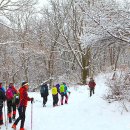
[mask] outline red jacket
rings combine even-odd
[[[90,88],[94,88],[96,85],[96,83],[94,81],[90,81],[88,85]]]
[[[28,97],[27,89],[25,87],[21,87],[19,90],[20,97],[20,101],[19,105],[22,106],[28,107],[27,106],[27,102],[31,100],[32,99]]]

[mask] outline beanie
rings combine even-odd
[[[28,82],[22,82],[22,86],[28,85]]]

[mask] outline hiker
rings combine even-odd
[[[65,96],[65,104],[68,104],[68,92],[70,95],[70,91],[68,91],[68,87],[67,87],[66,83],[63,82],[60,86],[60,90],[61,100],[61,105],[63,105],[64,99]]]
[[[2,86],[2,82],[0,82],[0,126],[3,125],[3,103],[6,99],[5,90]]]
[[[15,120],[16,114],[16,105],[17,104],[13,103],[14,94],[17,94],[18,92],[14,86],[14,83],[10,83],[8,88],[6,92],[7,103],[7,107],[8,113],[9,123],[12,123],[12,119]]]
[[[59,101],[58,96],[58,91],[56,86],[54,86],[52,87],[52,91],[53,103],[53,107],[58,106],[58,99]]]
[[[92,92],[94,95],[95,91],[94,92],[96,84],[93,78],[90,78],[90,80],[88,84],[88,85],[90,89],[90,97],[92,96]]]
[[[32,104],[34,99],[35,98],[32,98],[28,97],[28,93],[27,93],[29,86],[28,82],[23,82],[19,90],[20,97],[20,101],[18,107],[19,116],[16,120],[12,126],[13,129],[15,130],[17,125],[20,120],[21,120],[20,130],[25,130],[24,126],[25,118],[25,114],[28,100],[29,102],[30,100]]]
[[[47,99],[47,98],[49,94],[48,90],[48,86],[47,83],[43,83],[43,84],[39,86],[41,87],[40,90],[41,96],[43,99],[43,107],[46,107]]]

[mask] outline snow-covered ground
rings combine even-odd
[[[121,113],[123,109],[117,102],[113,103],[108,103],[102,98],[104,93],[106,92],[106,87],[104,83],[104,78],[103,80],[102,76],[98,76],[96,79],[97,86],[96,87],[95,94],[91,97],[89,97],[89,91],[87,86],[78,86],[69,90],[71,90],[71,94],[69,97],[69,103],[66,105],[56,107],[52,107],[52,99],[51,92],[48,98],[47,107],[42,108],[42,98],[41,98],[39,93],[37,92],[29,93],[29,97],[34,97],[35,101],[35,102],[32,107],[30,101],[27,108],[26,115],[25,127],[27,130],[31,130],[31,108],[33,113],[32,117],[33,121],[32,122],[32,130],[130,130],[130,113],[128,112],[123,111],[123,115]],[[8,130],[12,130],[11,127],[12,124],[8,124]],[[6,126],[2,126],[2,130],[6,130]],[[16,129],[19,130],[19,124]]]

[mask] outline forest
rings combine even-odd
[[[0,64],[0,80],[6,84],[13,82],[18,86],[19,86],[23,80],[29,82],[31,87],[34,88],[45,81],[49,81],[50,85],[60,82],[65,82],[73,84],[87,84],[87,79],[95,76],[101,73],[109,73],[113,74],[109,78],[107,84],[112,90],[111,94],[108,94],[107,98],[111,95],[125,95],[126,99],[129,92],[130,76],[129,72],[130,64],[130,1],[125,0],[121,2],[113,0],[49,0],[49,6],[38,7],[38,0],[0,0]]]

